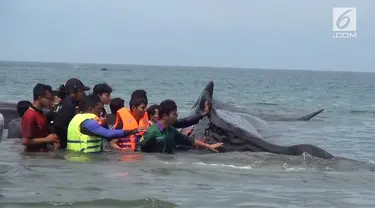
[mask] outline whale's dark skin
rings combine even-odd
[[[206,143],[214,143],[221,142],[225,144],[220,150],[220,152],[244,151],[259,152],[266,152],[285,155],[301,155],[306,152],[312,156],[327,159],[332,159],[334,156],[320,148],[310,144],[303,144],[288,146],[282,146],[270,143],[264,140],[264,139],[254,126],[261,125],[259,124],[254,124],[247,120],[245,123],[239,122],[241,118],[233,118],[234,114],[229,113],[225,114],[225,112],[220,109],[215,109],[215,103],[212,98],[213,94],[214,84],[211,80],[207,85],[199,97],[193,105],[191,114],[201,113],[204,108],[204,103],[207,101],[212,102],[212,107],[211,111],[207,117],[202,119],[198,124],[194,126],[193,134],[195,138],[199,138],[203,136],[207,137]],[[260,122],[263,120],[259,119],[257,120],[251,120],[251,122]],[[246,124],[246,126],[242,126],[242,124]],[[230,122],[235,121],[236,123]]]
[[[8,129],[9,123],[10,121],[14,119],[19,118],[19,115],[17,111],[17,104],[15,103],[0,102],[0,113],[3,115],[4,119],[4,129]]]

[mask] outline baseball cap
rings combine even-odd
[[[75,88],[86,91],[90,90],[90,87],[85,86],[80,80],[75,78],[72,78],[68,80],[65,84],[65,88]]]

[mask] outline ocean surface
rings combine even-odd
[[[375,140],[374,136],[375,130],[375,96],[374,92],[375,74],[371,73],[307,71],[190,67],[80,64],[54,63],[0,62],[0,100],[16,102],[21,99],[32,99],[32,87],[39,82],[49,84],[55,88],[73,76],[79,78],[87,85],[92,87],[98,82],[108,82],[114,89],[112,97],[123,97],[128,103],[130,94],[133,90],[141,88],[146,90],[151,104],[167,99],[174,99],[179,107],[180,117],[185,115],[208,81],[213,80],[215,84],[214,97],[229,104],[263,114],[284,114],[303,115],[325,107],[324,112],[309,121],[267,121],[269,130],[274,135],[266,139],[270,142],[285,145],[308,143],[322,148],[341,159],[327,160],[318,159],[307,156],[286,156],[263,153],[241,153],[209,154],[181,153],[174,155],[162,155],[125,154],[109,152],[99,155],[87,156],[84,160],[78,156],[64,153],[24,153],[19,138],[3,139],[0,144],[0,207],[178,207],[283,207],[355,207],[375,207]],[[107,71],[99,70],[106,67]]]

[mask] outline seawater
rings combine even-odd
[[[185,116],[208,81],[214,80],[215,86],[214,97],[224,102],[256,112],[267,114],[289,113],[303,115],[325,107],[324,112],[310,121],[285,122],[281,121],[266,121],[274,136],[266,139],[271,142],[283,145],[309,143],[318,146],[343,159],[323,160],[310,157],[306,155],[292,157],[263,153],[234,153],[201,155],[193,152],[173,155],[161,155],[110,153],[88,156],[82,160],[79,156],[62,153],[24,153],[19,138],[3,139],[0,144],[0,207],[282,207],[375,207],[374,159],[375,148],[374,127],[374,93],[375,74],[369,73],[278,70],[192,67],[80,64],[56,63],[0,62],[0,101],[16,102],[21,99],[32,99],[32,87],[39,82],[49,84],[55,88],[72,77],[80,78],[85,84],[92,87],[99,82],[107,82],[114,88],[113,97],[123,97],[128,103],[130,94],[134,89],[146,89],[151,104],[167,99],[174,99],[179,107],[180,116]],[[100,71],[105,67],[108,71]]]

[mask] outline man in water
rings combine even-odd
[[[33,88],[33,102],[31,106],[27,109],[22,118],[22,129],[21,133],[22,139],[22,143],[26,148],[27,151],[48,151],[47,144],[54,144],[54,149],[56,150],[59,144],[59,140],[57,134],[48,134],[48,123],[46,118],[41,108],[45,108],[49,109],[51,106],[51,102],[53,98],[50,86],[39,83]]]
[[[176,103],[172,100],[166,100],[161,102],[159,106],[159,121],[151,126],[141,138],[137,145],[137,149],[143,152],[158,152],[173,153],[177,145],[192,145],[200,147],[209,149],[215,152],[219,152],[215,148],[221,147],[224,143],[207,144],[199,140],[184,135],[177,130],[172,126],[176,121],[178,116]]]
[[[104,105],[106,105],[110,104],[111,98],[112,89],[108,84],[104,83],[100,83],[100,84],[95,85],[93,89],[93,94],[94,94],[98,95],[101,101]],[[102,126],[108,129],[107,116],[106,118],[107,114],[105,109],[103,106],[102,112],[100,116],[101,124]]]
[[[177,119],[175,123],[172,126],[181,131],[182,128],[186,128],[192,126],[192,128],[190,128],[184,131],[183,134],[189,136],[193,130],[193,126],[195,125],[210,112],[211,108],[211,105],[206,101],[204,110],[202,114],[193,115],[185,118],[179,119]],[[155,123],[159,120],[159,115],[158,110],[159,106],[155,104],[147,108],[147,112],[149,117],[150,122],[150,126],[151,125]]]
[[[65,90],[66,96],[58,105],[54,111],[53,127],[56,133],[60,139],[60,148],[65,149],[67,145],[67,134],[68,126],[71,121],[78,111],[79,102],[83,101],[85,96],[86,96],[85,91],[90,90],[90,87],[85,86],[79,79],[73,78],[67,81],[61,90]]]
[[[125,130],[138,129],[143,130],[134,135],[122,138],[112,140],[110,143],[111,149],[123,150],[134,151],[137,143],[139,139],[143,134],[146,129],[150,126],[147,114],[145,111],[147,105],[147,101],[144,97],[140,96],[135,96],[130,99],[129,104],[129,109],[125,107],[122,108],[117,111],[116,121],[113,127],[115,129],[121,129]]]
[[[27,110],[32,104],[30,101],[26,100],[22,100],[17,103],[17,110],[19,117],[10,121],[8,128],[8,133],[7,138],[21,138],[21,133],[22,129],[21,126],[22,118],[25,113]]]
[[[110,108],[111,114],[108,114],[107,117],[107,121],[108,125],[113,126],[116,120],[116,114],[118,110],[124,107],[124,100],[120,98],[112,98],[110,102]]]
[[[103,104],[99,97],[95,94],[91,94],[85,98],[81,106],[82,113],[76,114],[70,123],[68,128],[67,141],[67,149],[72,151],[88,153],[101,152],[103,149],[103,139],[109,139],[129,136],[130,134],[134,134],[138,132],[138,129],[134,129],[126,131],[124,130],[110,130],[101,126],[98,122],[101,111],[102,113]]]

